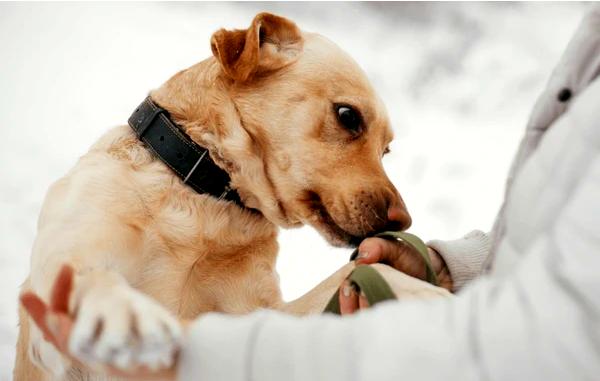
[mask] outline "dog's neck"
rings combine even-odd
[[[231,187],[237,191],[243,204],[249,208],[259,210],[266,219],[279,226],[286,226],[290,224],[272,186],[264,174],[264,165],[252,137],[246,129],[234,101],[227,90],[231,83],[229,79],[223,76],[216,61],[211,58],[178,73],[158,89],[151,93],[151,98],[168,111],[173,121],[200,146],[205,147],[216,164],[228,173],[231,179]]]
[[[184,184],[188,185],[198,193],[210,195],[220,200],[231,201],[243,208],[245,208],[236,191],[230,187],[230,178],[228,173],[214,163],[206,148],[200,146],[195,142],[172,121],[168,112],[153,101],[151,97],[147,97],[135,110],[129,119],[128,123],[135,132],[139,139],[143,141],[147,147],[182,179]]]

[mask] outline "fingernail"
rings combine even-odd
[[[362,251],[360,252],[359,253],[357,259],[363,259],[367,258],[369,254],[368,251]]]
[[[350,285],[346,284],[345,283],[342,290],[344,297],[350,297],[352,291],[352,287]]]

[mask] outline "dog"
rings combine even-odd
[[[211,160],[230,177],[230,186],[239,196],[239,203],[194,190],[143,143],[128,125],[115,127],[99,139],[68,174],[50,186],[39,219],[39,226],[32,252],[31,273],[24,286],[46,299],[58,271],[65,262],[76,270],[75,290],[69,307],[78,318],[68,348],[75,356],[90,364],[107,364],[124,369],[140,366],[151,368],[171,366],[180,333],[176,317],[189,320],[212,310],[241,315],[259,308],[273,308],[301,314],[317,311],[352,268],[348,265],[305,298],[289,304],[283,303],[275,270],[278,227],[314,226],[333,246],[355,245],[363,238],[383,229],[405,230],[412,222],[401,196],[384,171],[381,161],[393,136],[384,105],[357,64],[335,44],[320,35],[301,31],[291,20],[267,13],[258,14],[246,30],[218,30],[210,39],[213,56],[178,73],[149,95],[152,102],[167,111],[172,122],[195,143],[208,150]],[[90,379],[88,372],[71,365],[53,349],[21,310],[15,380]]]

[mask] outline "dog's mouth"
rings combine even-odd
[[[339,226],[332,217],[323,203],[319,194],[313,191],[307,191],[306,196],[302,201],[309,209],[312,217],[310,223],[325,236],[332,245],[337,246],[347,246],[356,247],[359,245],[363,238],[351,234]]]

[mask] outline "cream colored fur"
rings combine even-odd
[[[98,140],[69,173],[50,187],[44,203],[32,255],[30,276],[25,286],[48,300],[49,289],[60,267],[67,262],[76,269],[75,295],[70,304],[77,318],[69,350],[90,364],[105,362],[124,365],[169,366],[180,334],[174,316],[187,320],[209,311],[243,314],[259,308],[276,308],[299,314],[318,312],[353,266],[348,265],[305,297],[287,306],[282,301],[275,266],[277,251],[277,228],[313,224],[332,244],[346,244],[351,237],[362,237],[385,225],[387,206],[404,204],[384,172],[380,159],[392,136],[385,108],[354,61],[328,40],[318,35],[300,32],[290,21],[261,13],[247,31],[217,31],[212,40],[214,56],[177,74],[150,94],[195,141],[209,149],[211,157],[229,173],[246,206],[260,210],[259,214],[193,191],[143,146],[128,126],[115,127]],[[71,367],[41,338],[39,333],[21,313],[21,330],[15,374],[15,381],[61,378],[80,380],[93,376]],[[337,122],[333,104],[351,104],[361,112],[366,130],[355,140]],[[257,50],[236,56],[240,38],[246,42],[245,50],[254,40]],[[130,352],[129,340],[138,339],[137,352]]]

